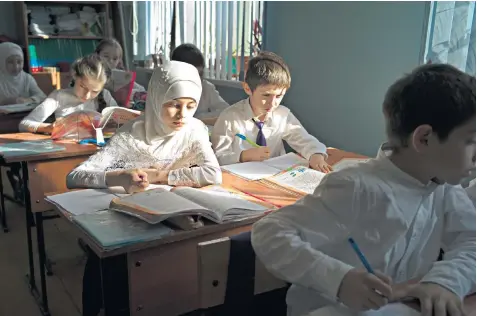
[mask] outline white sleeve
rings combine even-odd
[[[115,134],[108,142],[105,146],[74,169],[67,175],[66,181],[68,189],[83,188],[107,188],[106,181],[106,172],[110,169],[118,169],[114,167],[117,162],[121,161],[123,156],[130,154],[131,149],[127,146],[123,140],[123,134]]]
[[[217,119],[212,132],[211,139],[214,150],[220,165],[225,165],[237,163],[239,162],[241,153],[240,151],[235,152],[233,148],[234,132],[232,129],[232,123],[230,119],[227,119],[227,116],[230,116],[228,112],[223,112]]]
[[[28,97],[35,101],[37,103],[39,103],[45,100],[46,96],[44,92],[40,89],[35,79],[29,74],[27,74],[28,90]]]
[[[467,193],[467,194],[473,203],[475,208],[476,202],[476,179],[475,179],[470,182],[468,187],[465,189]]]
[[[188,186],[201,187],[212,184],[222,184],[222,175],[220,167],[211,145],[209,138],[207,127],[203,124],[203,129],[197,129],[195,137],[197,138],[192,145],[191,152],[197,157],[201,157],[202,163],[200,163],[196,166],[171,170],[168,177],[168,184],[178,186],[183,185]]]
[[[117,102],[116,101],[111,94],[109,90],[105,89],[103,91],[103,97],[107,107],[118,106]]]
[[[59,90],[55,90],[39,105],[28,114],[19,124],[19,128],[20,132],[31,132],[35,133],[39,126],[50,116],[58,109],[59,105]]]
[[[230,106],[220,95],[213,84],[208,81],[204,81],[203,86],[202,96],[200,102],[200,103],[205,103],[204,106],[208,111],[203,112],[196,115],[196,117],[201,119],[206,118],[214,118],[219,116],[222,111]],[[202,104],[200,106],[202,109]]]
[[[281,209],[268,215],[254,224],[252,231],[252,245],[258,257],[268,270],[279,278],[291,283],[313,289],[332,300],[336,299],[343,278],[353,267],[341,261],[327,255],[319,250],[335,243],[339,243],[346,239],[360,217],[360,211],[369,207],[373,201],[369,201],[367,192],[360,194],[362,190],[360,181],[334,173],[325,176],[312,195],[308,195],[294,204]],[[312,239],[313,247],[309,244]]]
[[[475,276],[476,262],[476,216],[475,209],[463,188],[459,186],[449,187],[444,197],[445,209],[445,219],[443,239],[443,245],[444,253],[443,260],[434,263],[431,269],[420,282],[430,282],[438,284],[453,292],[462,298],[474,291],[476,282]]]
[[[286,123],[285,132],[283,138],[289,145],[306,159],[310,159],[313,154],[319,153],[324,154],[327,158],[326,150],[326,146],[313,136],[309,134],[299,121],[293,114],[294,113],[289,112]]]

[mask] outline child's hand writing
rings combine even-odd
[[[262,161],[268,159],[270,156],[270,149],[266,146],[261,146],[263,147],[254,148],[242,151],[240,158],[240,162],[257,161]]]
[[[419,283],[409,287],[405,296],[419,298],[421,309],[421,316],[465,316],[464,306],[462,300],[457,295],[441,286],[433,283]]]
[[[316,153],[311,156],[309,162],[310,166],[312,169],[326,173],[328,173],[332,171],[332,167],[325,161],[325,158],[323,154]]]
[[[374,275],[364,270],[355,268],[349,271],[344,277],[338,291],[338,297],[340,301],[350,308],[356,311],[363,311],[372,309],[377,310],[388,303],[388,298],[392,297],[391,279],[385,275],[377,271],[376,270]]]
[[[149,184],[148,177],[147,173],[143,170],[139,169],[128,169],[130,170],[106,172],[106,183],[108,187],[120,186],[124,188],[127,193],[132,193],[144,191],[144,190]]]

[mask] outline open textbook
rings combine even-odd
[[[131,120],[132,120],[141,115],[140,111],[129,109],[122,107],[106,107],[101,113],[94,111],[80,111],[74,112],[60,119],[55,122],[51,136],[52,139],[70,138],[77,139],[96,137],[99,142],[104,142],[103,130],[107,126],[112,125],[111,128],[116,128]]]
[[[294,153],[288,153],[278,157],[268,159],[261,162],[247,162],[222,166],[221,167],[222,169],[241,177],[250,180],[258,180],[270,177],[295,166],[303,166],[308,167],[309,164],[307,160]]]
[[[16,113],[29,112],[33,110],[38,104],[33,102],[34,103],[30,102],[31,103],[24,103],[16,104],[4,105],[0,106],[0,114],[9,114]]]
[[[137,217],[151,224],[160,223],[172,217],[192,215],[197,215],[210,220],[216,223],[220,223],[264,215],[269,210],[275,207],[261,201],[251,201],[249,197],[233,189],[226,188],[219,186],[210,186],[200,189],[185,187],[179,187],[175,188],[171,191],[159,188],[122,197],[113,198],[109,206],[110,209]]]
[[[271,184],[273,186],[278,186],[287,190],[295,194],[301,195],[308,194],[312,194],[318,185],[326,174],[322,172],[309,168],[301,166],[297,166],[283,171],[280,173],[268,178],[264,179],[267,184]]]

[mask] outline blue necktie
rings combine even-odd
[[[256,140],[257,145],[261,146],[265,146],[267,145],[265,137],[262,130],[264,123],[265,122],[257,121],[253,120],[255,124],[258,128],[259,129]]]

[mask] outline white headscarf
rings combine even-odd
[[[134,121],[131,128],[131,133],[135,138],[142,139],[149,144],[158,141],[177,133],[164,124],[161,115],[162,106],[169,101],[179,98],[192,98],[198,103],[200,99],[202,91],[201,80],[197,69],[193,66],[186,63],[175,61],[170,61],[162,67],[155,69],[151,77],[148,88],[145,113]]]
[[[16,98],[21,96],[21,94],[27,83],[27,74],[22,70],[18,75],[14,76],[7,72],[6,65],[6,61],[9,57],[13,55],[24,56],[21,47],[16,44],[9,42],[5,42],[0,44],[0,99],[7,98]]]

